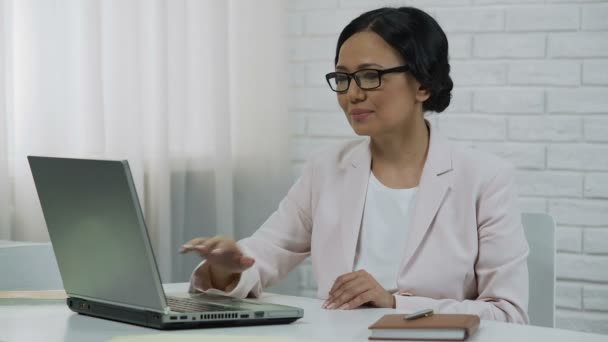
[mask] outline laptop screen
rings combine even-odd
[[[39,198],[66,292],[73,297],[79,297],[161,311],[166,307],[166,301],[141,209],[127,161],[87,160],[28,156],[29,161]]]

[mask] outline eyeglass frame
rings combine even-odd
[[[327,73],[325,76],[327,82],[331,90],[338,93],[343,93],[347,91],[350,87],[351,81],[354,79],[358,87],[362,90],[371,90],[379,88],[382,84],[382,76],[389,73],[404,72],[409,71],[409,65],[402,65],[396,67],[385,69],[379,69],[367,68],[358,70],[352,73],[342,72],[338,71]],[[361,87],[360,80],[356,74],[363,71],[374,71],[378,73],[378,85],[374,87],[369,88],[365,88]],[[346,89],[342,90],[334,90],[330,81],[330,78],[335,78],[338,74],[345,75],[348,79],[348,83]]]

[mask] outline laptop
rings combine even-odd
[[[128,161],[77,159],[27,156],[65,290],[68,296],[66,303],[71,310],[81,314],[159,329],[173,329],[290,323],[303,317],[303,309],[295,307],[260,302],[256,300],[238,299],[217,295],[184,293],[168,297],[164,291],[129,166]]]

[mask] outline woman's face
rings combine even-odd
[[[428,98],[428,92],[420,89],[420,84],[408,72],[399,72],[383,74],[380,87],[375,89],[361,90],[353,79],[347,91],[337,93],[339,103],[345,113],[350,124],[356,134],[374,137],[378,137],[393,133],[397,134],[407,129],[414,120],[422,117],[422,102]],[[372,32],[366,31],[354,34],[346,40],[340,48],[336,71],[352,73],[362,69],[386,69],[400,66],[406,63],[395,50],[378,35]]]

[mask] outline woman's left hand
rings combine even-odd
[[[393,295],[384,289],[376,280],[374,277],[364,270],[360,270],[344,274],[337,278],[329,292],[329,296],[323,305],[323,308],[330,309],[337,309],[346,310],[356,308],[368,303],[375,307],[394,308],[395,302]]]

